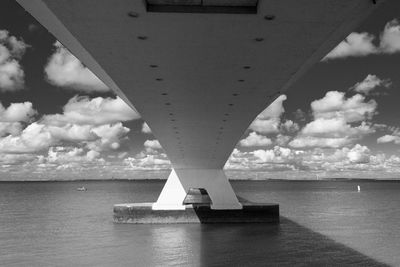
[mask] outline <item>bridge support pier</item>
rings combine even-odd
[[[202,188],[206,190],[212,201],[211,209],[241,209],[242,205],[238,200],[226,176],[222,169],[172,169],[167,181],[156,203],[152,206],[154,210],[176,210],[185,209],[183,202],[190,188]]]
[[[114,222],[119,223],[135,223],[139,224],[148,223],[275,223],[279,222],[279,204],[255,203],[242,199],[239,201],[222,169],[173,169],[170,174],[166,183],[158,199],[155,203],[142,203],[120,204],[114,205]],[[211,203],[184,204],[185,198],[190,189],[205,189],[211,199]]]

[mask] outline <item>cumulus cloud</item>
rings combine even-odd
[[[281,116],[284,112],[283,102],[287,99],[286,95],[281,95],[263,111],[256,118],[248,128],[259,133],[265,134],[272,133],[279,133],[280,121]]]
[[[156,149],[162,149],[162,147],[159,142],[158,140],[147,140],[144,142],[144,146],[145,148]]]
[[[370,160],[370,151],[368,147],[357,144],[353,147],[353,148],[347,151],[347,157],[351,163],[368,163]]]
[[[374,115],[376,111],[377,105],[376,101],[372,99],[367,102],[365,101],[365,97],[359,94],[357,94],[347,99],[344,92],[334,91],[329,91],[322,99],[316,100],[311,103],[313,115],[316,119],[321,118],[327,119],[336,118],[343,118],[347,122],[355,122],[364,120],[369,119]]]
[[[272,140],[262,135],[260,135],[255,132],[251,132],[246,138],[241,140],[239,143],[239,144],[244,147],[248,147],[267,146],[272,144]]]
[[[286,146],[289,141],[290,141],[292,137],[287,135],[279,134],[276,137],[275,142],[280,146]]]
[[[59,114],[47,115],[43,117],[44,121],[48,124],[58,125],[68,123],[98,125],[118,122],[119,121],[127,121],[137,119],[140,117],[138,113],[132,109],[119,97],[113,98],[108,98],[98,97],[91,99],[87,96],[82,97],[75,96],[69,100],[67,104],[63,108],[63,114]]]
[[[79,163],[86,162],[90,162],[95,160],[99,158],[100,153],[92,150],[85,152],[85,150],[81,148],[71,147],[50,147],[48,151],[48,154],[46,160],[51,163],[64,164],[74,162]]]
[[[335,138],[329,137],[321,137],[307,136],[301,135],[299,136],[298,136],[289,143],[289,146],[296,148],[315,147],[327,147],[336,148],[344,146],[349,144],[352,140],[348,138],[344,137]]]
[[[55,144],[55,140],[50,133],[45,129],[45,125],[39,124],[35,122],[26,127],[21,133],[20,135],[16,136],[9,135],[5,137],[0,139],[0,152],[5,153],[31,153],[43,150]]]
[[[323,62],[331,59],[353,57],[360,57],[369,55],[374,54],[391,54],[395,53],[400,52],[400,25],[398,19],[394,19],[387,23],[383,31],[380,35],[380,41],[378,46],[374,44],[375,36],[371,34],[365,32],[361,33],[352,33],[344,40],[330,52],[324,57]]]
[[[7,109],[0,105],[0,153],[36,153],[44,150],[52,146],[73,143],[78,147],[82,147],[95,152],[91,152],[89,156],[93,157],[97,152],[113,150],[119,149],[122,141],[126,140],[129,128],[123,126],[122,121],[132,120],[139,117],[136,113],[119,98],[114,99],[97,97],[99,98],[90,99],[86,97],[74,97],[64,106],[64,110],[62,114],[57,114],[45,115],[38,121],[31,123],[33,117],[36,113],[30,102],[20,103],[13,103]],[[21,121],[28,125],[24,130]]]
[[[142,126],[142,130],[141,128],[142,133],[149,134],[151,134],[152,133],[150,128],[146,122],[144,122]]]
[[[276,171],[299,170],[303,170],[307,168],[306,166],[302,164],[302,155],[305,151],[297,150],[293,150],[289,148],[279,147],[281,146],[276,146],[272,149],[265,149],[267,150],[259,149],[254,151],[248,152],[243,152],[237,149],[234,150],[226,164],[224,169],[235,170],[255,170]]]
[[[226,163],[224,168],[233,170],[234,169],[250,169],[254,164],[254,155],[250,154],[250,152],[242,152],[236,148],[235,148],[231,154],[227,162]]]
[[[59,42],[58,41],[54,43],[55,52],[51,55],[45,68],[45,72],[47,81],[52,84],[61,87],[66,87],[80,91],[83,91],[88,93],[97,92],[104,92],[109,91],[109,88],[86,67]]]
[[[28,122],[32,120],[34,115],[38,112],[32,108],[32,103],[28,102],[20,103],[11,103],[6,109],[0,101],[0,137],[10,134],[14,136],[19,134],[23,130],[23,126],[21,122]]]
[[[286,120],[285,122],[281,124],[281,130],[282,132],[293,133],[297,132],[299,129],[299,125],[291,120]]]
[[[397,19],[393,19],[393,20],[387,23],[380,37],[380,49],[382,53],[396,53],[400,51],[400,27],[399,20]]]
[[[375,167],[367,165],[368,164],[373,165],[374,158],[371,154],[370,149],[366,146],[357,144],[352,147],[345,147],[336,149],[327,154],[326,151],[313,151],[308,158],[309,164],[314,165],[317,169],[324,170],[350,170],[359,169],[370,170]]]
[[[38,158],[37,157],[36,155],[28,154],[0,154],[0,162],[2,166],[7,165],[20,165],[34,160]]]
[[[93,150],[98,152],[118,149],[121,142],[129,131],[129,129],[125,127],[120,123],[108,124],[96,126],[90,125],[80,125],[68,124],[61,126],[57,126],[47,125],[40,122],[33,122],[26,127],[20,134],[12,135],[11,134],[0,139],[0,153],[36,153],[45,150],[49,147],[66,143],[74,143],[79,146],[85,145],[88,149]]]
[[[352,126],[348,124],[342,119],[318,119],[311,122],[304,127],[298,136],[295,137],[288,145],[295,148],[316,147],[336,148],[348,145],[375,131],[371,126],[364,122],[363,122],[358,126]]]
[[[381,137],[380,137],[377,139],[377,143],[390,143],[392,142],[396,144],[400,144],[400,136],[394,135],[385,135]]]
[[[111,149],[114,150],[120,148],[120,143],[123,138],[130,130],[129,128],[123,126],[121,122],[118,123],[101,125],[94,127],[90,130],[98,137],[95,141],[91,141],[87,142],[88,148],[97,151],[106,151]]]
[[[273,149],[267,150],[257,150],[252,152],[253,155],[262,162],[284,163],[294,158],[295,157],[295,153],[290,149],[277,146],[276,145]]]
[[[7,135],[11,134],[9,135],[15,136],[19,134],[22,130],[23,127],[21,123],[17,122],[0,122],[0,137]]]
[[[309,123],[303,128],[301,133],[306,136],[323,137],[330,137],[334,138],[347,137],[356,137],[365,135],[374,132],[372,128],[363,121],[359,126],[352,126],[346,122],[343,118],[337,118],[329,119],[319,118]]]
[[[368,55],[378,53],[378,50],[373,43],[375,36],[371,34],[365,32],[361,33],[357,33],[353,32],[330,52],[327,54],[323,60],[338,58],[345,58],[350,56],[359,57]]]
[[[318,148],[305,151],[276,146],[272,149],[261,149],[251,152],[242,152],[235,148],[224,168],[231,170],[249,170],[284,171],[301,171],[305,170],[310,171],[337,171],[342,172],[347,170],[351,171],[358,170],[362,171],[378,169],[379,168],[384,169],[388,164],[388,159],[383,155],[371,155],[370,148],[357,144],[351,147],[347,147],[332,149],[322,149]],[[396,164],[396,157],[391,160],[398,168],[400,165],[400,158]],[[310,177],[311,172],[307,172],[308,179]]]
[[[24,72],[19,62],[21,58],[25,52],[28,46],[22,39],[18,39],[14,36],[9,35],[9,32],[5,30],[0,30],[0,91],[4,92],[9,91],[14,91],[18,90],[23,89],[24,85]]]
[[[391,85],[391,81],[388,79],[383,79],[383,80],[376,76],[377,75],[368,74],[366,78],[362,81],[357,83],[349,89],[356,92],[366,94],[364,95],[369,95],[372,91],[378,87],[383,87],[387,88]]]
[[[376,112],[377,104],[374,100],[366,101],[364,96],[357,94],[349,98],[345,98],[345,93],[336,91],[330,91],[321,99],[316,100],[311,103],[311,107],[314,120],[305,125],[299,133],[288,145],[295,148],[314,147],[327,147],[336,148],[348,145],[375,131],[375,129],[367,122]],[[357,125],[353,124],[361,123]]]
[[[171,168],[171,164],[166,155],[166,154],[162,153],[161,154],[155,155],[150,155],[140,154],[136,157],[129,157],[124,159],[124,162],[130,166],[132,170],[158,170],[169,169]]]
[[[8,108],[4,107],[0,101],[0,122],[19,122],[21,121],[26,122],[30,121],[35,114],[37,114],[37,111],[33,109],[32,103],[30,102],[16,103],[11,103]]]

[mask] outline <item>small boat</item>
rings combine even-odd
[[[360,192],[361,190],[360,186],[358,184],[357,186],[357,191]]]
[[[79,187],[75,190],[80,191],[87,191],[87,189],[83,186],[81,187]]]

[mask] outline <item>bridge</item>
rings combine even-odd
[[[255,117],[329,52],[381,4],[382,0],[198,0],[18,0],[16,1],[31,14],[111,89],[142,116],[166,152],[173,168],[157,202],[151,205],[151,210],[183,210],[187,207],[183,203],[189,189],[205,189],[211,200],[211,210],[243,210],[243,202],[239,201],[222,169],[236,144]]]

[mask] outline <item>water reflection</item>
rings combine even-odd
[[[93,182],[84,185],[90,189],[83,194],[75,190],[82,183],[0,183],[0,266],[166,266],[170,265],[193,266],[354,266],[386,266],[375,259],[399,266],[399,222],[400,218],[399,201],[400,184],[374,183],[362,185],[363,192],[359,194],[345,191],[341,194],[322,190],[323,183],[311,190],[307,188],[315,184],[269,183],[242,183],[242,188],[246,197],[258,196],[274,190],[278,192],[263,198],[280,203],[284,215],[292,217],[282,219],[280,225],[254,224],[203,225],[199,224],[163,225],[121,225],[112,223],[112,203],[120,203],[125,200],[137,200],[154,201],[162,187],[162,183],[116,182]],[[343,183],[342,188],[347,188],[349,183]],[[294,186],[290,190],[284,189],[288,186]]]
[[[179,266],[196,266],[200,261],[199,256],[200,246],[199,242],[201,234],[199,225],[188,225],[178,224],[176,225],[155,225],[149,229],[151,229],[151,238],[152,242],[151,247],[153,251],[153,259],[156,266],[164,266],[168,265]]]
[[[149,232],[151,241],[148,247],[152,249],[151,263],[147,257],[147,263],[156,266],[169,266],[173,265],[184,266],[315,266],[388,266],[339,243],[327,237],[312,231],[286,218],[281,218],[281,224],[277,225],[271,224],[234,224],[164,225],[154,225],[146,228]]]
[[[314,232],[286,218],[281,218],[281,225],[258,224],[236,225],[202,225],[201,244],[201,266],[207,266],[311,266],[387,266],[356,251],[332,240],[320,234]]]

